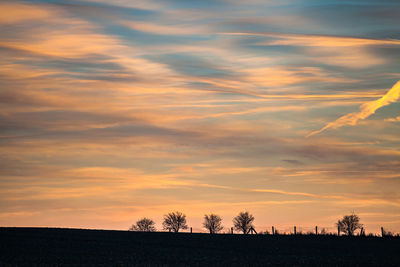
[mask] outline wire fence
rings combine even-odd
[[[337,235],[347,235],[334,226],[297,226],[287,227],[266,226],[254,229],[254,232],[250,232],[247,234],[270,235]],[[359,236],[370,236],[393,237],[400,237],[400,232],[393,228],[381,227],[379,232],[366,232],[364,228],[357,230],[354,235]],[[226,227],[218,234],[243,234],[239,231],[235,231],[233,227]],[[195,228],[190,227],[182,232],[187,233],[209,233],[205,230],[200,228]]]

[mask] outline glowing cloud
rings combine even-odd
[[[375,111],[382,107],[390,104],[397,101],[400,97],[400,81],[398,81],[386,94],[379,99],[374,101],[365,103],[360,107],[360,111],[344,115],[335,121],[329,123],[324,127],[320,130],[314,131],[307,135],[307,137],[320,133],[330,128],[335,129],[347,125],[356,125],[358,121],[366,118],[375,113]]]
[[[32,5],[17,4],[1,3],[0,7],[2,11],[2,15],[0,18],[0,24],[8,24],[17,23],[22,21],[37,20],[41,20],[50,18],[51,12],[55,12],[47,7],[45,8],[39,8]]]
[[[276,40],[270,40],[267,42],[260,43],[258,44],[271,45],[289,45],[321,47],[350,47],[359,46],[382,45],[400,45],[400,40],[396,39],[363,38],[359,37],[343,36],[332,35],[310,34],[296,34],[273,32],[236,32],[232,33],[221,33],[226,35],[261,36],[276,38]]]
[[[400,116],[396,116],[398,117],[385,119],[386,122],[396,122],[400,121]]]

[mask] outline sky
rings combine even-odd
[[[335,232],[335,222],[344,215],[354,212],[359,215],[367,232],[377,232],[381,225],[390,231],[400,232],[400,53],[400,2],[396,0],[246,0],[150,0],[14,1],[2,0],[0,7],[0,226],[35,226],[125,230],[142,217],[152,218],[160,231],[164,214],[176,210],[186,213],[189,227],[200,233],[204,214],[219,213],[227,230],[232,226],[232,218],[243,210],[254,214],[256,231],[264,231],[272,226],[288,233],[295,224],[298,230],[311,231],[316,225]]]

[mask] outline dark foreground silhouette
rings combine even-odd
[[[43,228],[0,228],[0,266],[208,266],[341,266],[400,266],[400,238],[326,236],[304,235],[291,236],[277,235],[260,235],[200,234],[155,232],[151,233],[122,231]]]

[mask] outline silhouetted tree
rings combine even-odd
[[[155,225],[154,221],[148,218],[143,218],[139,220],[134,224],[133,224],[129,230],[134,231],[148,232],[152,232],[156,230],[154,225]]]
[[[221,217],[215,214],[212,214],[208,215],[204,215],[204,220],[203,224],[204,228],[208,229],[211,235],[212,234],[217,233],[223,229],[223,225],[222,227],[221,222],[222,221]]]
[[[252,226],[253,227],[252,223],[254,220],[255,219],[253,215],[249,214],[249,212],[245,211],[247,212],[240,212],[239,215],[234,218],[233,221],[234,226],[235,230],[243,232],[243,234],[246,234],[249,230]]]
[[[175,233],[179,232],[180,229],[187,229],[188,227],[186,223],[186,215],[180,212],[176,211],[175,212],[171,212],[165,215],[164,216],[163,227],[165,230],[169,230],[175,232]]]
[[[360,218],[354,213],[350,215],[346,215],[340,220],[338,220],[338,222],[336,224],[339,229],[339,231],[344,233],[348,235],[349,236],[353,236],[355,231],[358,229],[361,229],[363,225],[361,224],[360,223]]]

